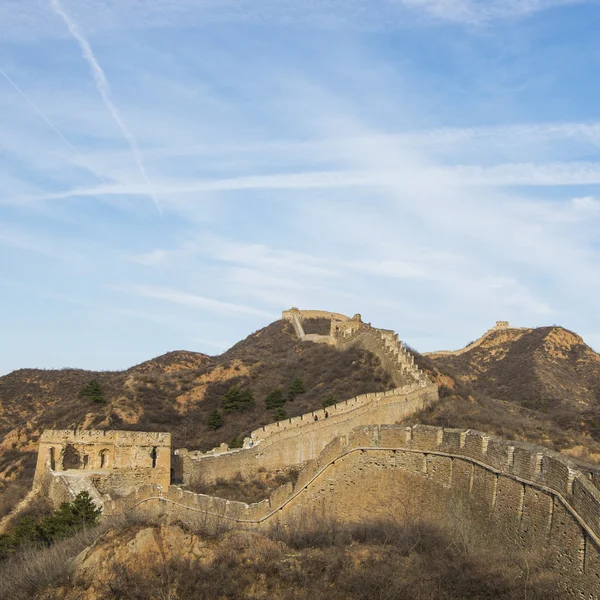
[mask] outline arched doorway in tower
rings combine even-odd
[[[109,464],[109,453],[108,449],[104,449],[99,452],[100,461],[100,469],[104,469],[108,468]]]
[[[52,471],[56,470],[56,462],[55,449],[54,447],[50,447],[48,451],[48,457],[49,467]]]
[[[63,470],[76,469],[80,469],[82,465],[81,455],[75,447],[71,444],[67,444],[63,452]]]

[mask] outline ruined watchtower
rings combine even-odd
[[[61,478],[81,482],[85,479],[91,483],[101,494],[113,497],[129,493],[142,484],[159,484],[166,490],[170,483],[171,459],[171,433],[86,430],[45,430],[40,438],[34,485],[39,487],[47,483],[48,478]]]

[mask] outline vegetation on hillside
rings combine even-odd
[[[253,334],[220,356],[213,357],[191,352],[172,352],[122,372],[92,372],[74,369],[52,370],[24,369],[0,378],[0,517],[13,507],[30,488],[35,465],[35,443],[44,428],[87,428],[162,431],[172,432],[173,447],[208,450],[223,442],[240,446],[244,438],[251,430],[278,419],[283,419],[321,408],[324,400],[332,395],[342,400],[359,394],[390,388],[392,382],[376,357],[367,351],[356,349],[340,352],[326,345],[306,343],[298,341],[290,322],[278,321]],[[281,390],[284,403],[274,408],[266,408],[266,397],[276,389]]]
[[[136,539],[160,539],[163,547],[169,540],[169,531],[140,525],[121,526],[120,531],[100,537],[85,557],[81,568],[61,555],[47,554],[43,573],[40,567],[44,556],[25,556],[21,562],[13,561],[10,572],[0,570],[0,593],[12,600],[78,600],[83,597],[105,600],[212,600],[224,598],[253,598],[257,600],[399,600],[488,600],[554,600],[560,597],[556,578],[547,567],[542,554],[528,553],[511,546],[508,552],[500,544],[486,545],[453,524],[438,527],[421,522],[405,523],[372,520],[352,525],[311,517],[286,528],[275,528],[265,533],[230,531],[213,537],[199,536],[196,554],[179,546],[165,553],[152,544],[147,550],[134,544]],[[49,578],[53,559],[61,562],[54,565],[54,576]],[[37,586],[30,573],[39,573]]]
[[[530,330],[510,330],[494,332],[479,347],[459,355],[424,356],[414,351],[417,365],[440,385],[440,402],[407,420],[410,424],[419,422],[439,426],[476,429],[510,439],[525,440],[568,453],[577,458],[600,463],[600,356],[587,346],[580,337],[560,327],[546,327]]]
[[[103,403],[105,400],[103,389],[99,382],[95,379],[92,379],[85,385],[81,388],[78,394],[78,398],[84,398],[96,403]]]
[[[97,524],[101,511],[95,506],[87,492],[81,491],[72,502],[62,503],[58,510],[49,515],[38,518],[27,516],[21,518],[13,529],[7,533],[0,534],[0,560],[6,559],[23,547],[38,547],[49,546],[57,541],[70,537],[83,528]]]

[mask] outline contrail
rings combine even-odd
[[[151,184],[146,172],[141,154],[135,139],[133,135],[123,120],[119,112],[112,101],[110,93],[110,87],[105,75],[96,58],[92,50],[90,45],[81,32],[76,24],[67,14],[63,9],[59,0],[50,0],[50,6],[65,22],[70,32],[79,44],[84,59],[88,62],[99,93],[105,105],[127,141],[129,145],[136,163],[146,183],[151,187]],[[155,195],[150,194],[160,214],[162,214],[161,208]]]
[[[107,184],[112,183],[101,174],[85,163],[85,159],[77,149],[63,134],[46,115],[13,80],[4,70],[0,68],[0,73],[23,99],[30,105],[63,142],[81,161],[82,166],[89,171],[101,181]]]

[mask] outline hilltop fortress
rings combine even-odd
[[[350,319],[342,314],[294,309],[284,311],[282,318],[292,324],[299,339],[343,349],[359,346],[377,355],[395,385],[394,389],[351,398],[332,406],[256,429],[244,441],[243,448],[229,449],[226,443],[206,453],[171,448],[170,434],[111,431],[45,431],[40,440],[34,490],[45,493],[56,503],[73,498],[80,490],[88,490],[107,518],[131,512],[183,522],[193,527],[233,525],[250,528],[292,523],[314,510],[350,522],[382,514],[444,522],[452,512],[462,511],[471,526],[483,530],[494,544],[498,540],[524,548],[545,547],[567,598],[600,599],[600,468],[580,464],[563,455],[538,446],[505,440],[479,432],[423,426],[404,427],[402,421],[438,400],[437,386],[415,364],[414,358],[393,331],[375,328],[363,322],[359,314]],[[267,500],[250,505],[186,491],[185,484],[255,476],[258,472],[292,468],[301,468],[298,479],[275,490]],[[329,321],[328,333],[304,333],[313,320]],[[508,327],[508,323],[499,322],[494,330]]]

